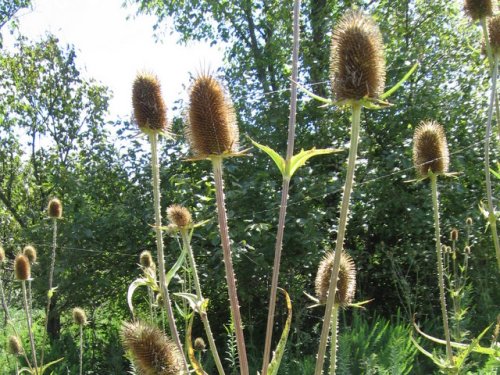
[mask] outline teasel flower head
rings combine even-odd
[[[472,226],[473,222],[472,218],[470,217],[469,216],[466,220],[466,225],[468,226]]]
[[[140,372],[145,375],[186,375],[183,369],[182,363],[183,361],[181,355],[174,342],[172,341],[161,331],[157,327],[151,326],[143,322],[137,322],[133,323],[124,323],[121,332],[121,338],[125,350],[130,352],[135,365]]]
[[[500,54],[500,15],[495,15],[495,16],[489,19],[488,22],[488,31],[490,44],[493,54],[494,55],[499,56]]]
[[[61,219],[62,217],[62,204],[60,200],[56,198],[52,198],[49,202],[47,210],[48,211],[48,215],[50,218],[57,219]]]
[[[154,264],[154,262],[150,251],[146,250],[145,250],[141,252],[140,257],[139,256],[140,265],[145,268],[149,268],[153,266]]]
[[[27,257],[30,262],[30,263],[32,266],[35,262],[36,264],[37,257],[37,253],[36,249],[32,246],[30,245],[28,245],[24,247],[23,251],[23,255]]]
[[[467,15],[474,21],[479,20],[486,17],[490,17],[493,15],[495,8],[495,2],[491,0],[465,0],[464,5],[464,10]]]
[[[166,114],[166,107],[162,97],[160,82],[155,75],[147,73],[139,73],[134,81],[133,88],[132,101],[135,119],[141,131],[147,134],[165,134],[168,130],[168,126]]]
[[[0,245],[0,266],[6,259],[6,257],[4,248]]]
[[[354,261],[352,259],[346,252],[342,251],[340,258],[340,265],[337,286],[337,291],[335,297],[335,303],[344,308],[351,304],[354,297],[356,285],[356,273]],[[330,280],[332,272],[334,257],[335,252],[329,252],[320,263],[315,282],[315,292],[320,304],[326,303],[327,298],[330,285]]]
[[[192,223],[192,218],[190,213],[188,209],[180,205],[175,204],[167,207],[167,216],[170,222],[180,228],[184,228],[188,226]]]
[[[206,345],[204,339],[200,337],[197,337],[194,342],[193,348],[197,351],[203,351],[206,349]]]
[[[450,240],[453,241],[457,241],[458,239],[459,233],[457,228],[453,228],[450,232]]]
[[[195,79],[190,91],[190,103],[189,107],[186,134],[189,140],[192,151],[196,159],[209,158],[215,156],[233,156],[238,153],[239,141],[239,133],[236,121],[236,117],[233,106],[230,100],[226,95],[222,86],[214,77],[208,74],[202,74]]]
[[[386,72],[382,38],[379,28],[371,18],[358,11],[349,11],[342,18],[333,33],[330,58],[330,77],[334,100],[338,102],[353,101],[358,101],[364,98],[377,99],[383,92],[385,84]]]
[[[76,307],[72,310],[72,315],[74,323],[80,326],[86,325],[87,323],[87,317],[85,312],[82,308]]]
[[[30,279],[31,269],[30,263],[28,258],[24,255],[22,254],[18,254],[15,259],[14,262],[14,272],[17,280],[24,281]]]
[[[449,166],[449,155],[447,141],[443,127],[435,121],[424,121],[415,130],[413,141],[413,163],[419,177],[426,178],[430,172],[437,174],[447,174]]]
[[[8,347],[9,353],[15,356],[21,355],[23,352],[22,346],[20,341],[18,337],[13,335],[10,335],[8,341]]]

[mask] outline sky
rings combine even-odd
[[[32,9],[23,9],[18,14],[21,32],[31,39],[38,39],[49,32],[55,35],[62,43],[74,45],[77,52],[77,65],[85,77],[92,78],[109,87],[113,92],[113,97],[110,103],[110,114],[111,118],[131,116],[131,89],[133,80],[137,72],[146,70],[157,75],[162,85],[163,95],[168,108],[172,108],[175,100],[187,97],[186,89],[189,85],[189,76],[199,71],[201,67],[210,67],[212,71],[222,66],[222,50],[218,47],[210,47],[208,43],[191,43],[187,46],[175,44],[179,37],[166,31],[161,43],[155,41],[152,28],[155,22],[155,16],[135,16],[134,8],[121,8],[122,0],[34,0]],[[4,33],[6,45],[10,44],[8,36]]]

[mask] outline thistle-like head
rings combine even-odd
[[[18,254],[15,259],[14,262],[14,272],[17,280],[24,281],[30,279],[31,273],[31,268],[29,260],[26,256],[22,254]]]
[[[349,11],[342,18],[334,31],[331,45],[330,66],[330,78],[334,98],[337,102],[350,101],[357,101],[364,98],[376,99],[382,94],[385,83],[386,72],[382,38],[379,28],[371,18],[358,11]]]
[[[488,31],[490,44],[492,51],[493,55],[498,56],[500,56],[500,15],[495,15],[495,16],[489,19],[488,22]]]
[[[491,0],[465,0],[464,5],[464,10],[467,15],[474,21],[483,19],[483,18],[492,16],[494,12],[495,8],[495,3]]]
[[[49,202],[47,210],[48,214],[49,217],[55,219],[61,219],[62,217],[62,210],[63,210],[61,201],[60,200],[56,198],[52,198]]]
[[[15,356],[21,355],[23,352],[21,343],[18,337],[13,335],[10,335],[8,341],[8,347],[9,353]]]
[[[141,252],[139,259],[140,265],[145,268],[148,268],[153,267],[154,263],[152,256],[150,251],[146,250],[145,250]]]
[[[25,255],[28,259],[29,260],[31,265],[35,263],[36,263],[37,257],[37,253],[36,249],[32,246],[30,245],[28,245],[24,247],[23,251],[23,255]]]
[[[206,349],[206,345],[205,342],[202,337],[197,337],[194,342],[193,348],[197,351],[203,351]]]
[[[125,350],[129,351],[138,370],[145,375],[186,375],[183,369],[183,361],[181,355],[174,342],[171,340],[161,331],[157,327],[151,326],[143,322],[137,322],[133,323],[124,323],[121,332],[121,338]]]
[[[196,158],[206,158],[211,156],[226,155],[234,154],[238,152],[239,140],[239,134],[234,109],[230,100],[226,95],[222,86],[212,75],[200,75],[194,82],[190,91],[190,102],[188,114],[188,124],[186,131],[191,147],[192,151]]]
[[[185,228],[192,223],[192,218],[190,213],[188,209],[180,205],[175,204],[167,207],[167,216],[170,222],[180,228]]]
[[[448,147],[444,130],[441,125],[434,121],[424,121],[415,130],[413,141],[413,163],[419,177],[426,178],[430,172],[438,175],[447,173],[449,166],[449,156]]]
[[[86,325],[87,323],[87,317],[85,312],[82,308],[76,307],[72,310],[72,315],[74,323],[80,326]]]
[[[146,73],[139,73],[134,81],[133,86],[132,102],[134,111],[134,116],[141,131],[147,134],[162,133],[167,132],[168,128],[166,113],[166,107],[161,94],[161,86],[158,78],[154,75]]]
[[[343,307],[347,307],[352,301],[354,297],[356,286],[356,273],[354,261],[352,259],[348,254],[342,251],[340,255],[340,264],[337,285],[337,291],[335,297],[335,303]],[[327,301],[335,253],[333,252],[329,252],[320,263],[315,282],[315,290],[319,303],[323,304]]]

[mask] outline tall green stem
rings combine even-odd
[[[439,288],[441,309],[446,343],[446,350],[448,359],[451,365],[454,365],[453,355],[451,345],[450,331],[448,322],[448,318],[446,304],[444,282],[443,262],[440,236],[439,215],[439,204],[437,186],[437,176],[430,171],[430,179],[431,183],[434,217],[435,235],[437,259],[438,280]]]
[[[22,283],[23,301],[26,314],[28,330],[31,348],[32,354],[32,360],[34,365],[35,371],[35,375],[38,373],[38,370],[36,354],[36,349],[32,325],[32,320],[28,304],[27,292],[26,287],[26,281],[24,280],[20,282]]]
[[[213,157],[212,161],[214,173],[218,219],[222,245],[227,284],[228,284],[228,289],[231,312],[234,320],[236,338],[240,367],[240,371],[242,375],[249,375],[248,363],[242,322],[237,294],[236,282],[232,259],[227,221],[222,173],[222,157]]]
[[[161,226],[160,184],[160,179],[157,147],[158,139],[158,135],[154,133],[149,135],[149,139],[151,146],[151,161],[152,169],[153,191],[154,200],[155,222],[155,228],[157,248],[157,256],[160,287],[160,291],[163,303],[167,312],[167,316],[171,335],[179,350],[182,355],[184,370],[188,375],[188,368],[182,345],[180,339],[175,322],[175,320],[165,276],[165,270],[163,236]]]
[[[3,278],[2,280],[3,272],[2,266],[0,263],[0,296],[2,307],[4,311],[5,317],[4,324],[5,326],[10,319],[10,316],[7,301],[5,295],[3,284]]]
[[[187,229],[183,228],[180,231],[184,247],[187,251],[189,261],[192,272],[196,293],[199,300],[203,300],[201,288],[197,271],[196,264],[192,248],[190,242]],[[200,314],[209,343],[210,348],[217,368],[220,375],[225,375],[224,371],[219,355],[215,342],[208,318],[207,314],[203,309]]]
[[[347,174],[344,188],[340,214],[337,239],[328,295],[323,322],[315,370],[315,375],[321,375],[323,368],[326,350],[328,336],[337,287],[338,276],[339,272],[341,251],[343,250],[344,241],[347,224],[350,198],[354,182],[355,165],[357,157],[357,151],[359,140],[360,127],[361,105],[355,102],[352,106],[351,140],[348,159]]]
[[[80,337],[80,343],[79,364],[79,374],[82,375],[83,373],[83,324],[81,324],[79,325]]]
[[[330,359],[330,375],[336,375],[336,357],[337,347],[338,325],[338,315],[339,307],[335,306],[332,313],[331,335],[330,346],[330,352],[331,350]]]

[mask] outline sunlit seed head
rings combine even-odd
[[[167,207],[167,216],[170,222],[174,224],[180,228],[186,227],[191,224],[192,220],[191,214],[188,209],[180,205],[175,204]]]
[[[488,27],[490,44],[492,51],[494,55],[499,56],[500,54],[500,15],[496,15],[488,20]]]
[[[78,307],[75,307],[72,311],[72,315],[74,323],[78,325],[82,326],[87,324],[87,318],[86,314],[84,310]]]
[[[491,0],[465,0],[464,5],[464,10],[467,15],[474,21],[479,20],[483,18],[492,16],[496,7],[495,8],[495,3]]]
[[[24,281],[29,279],[30,277],[31,272],[31,268],[29,260],[25,255],[19,254],[15,257],[14,264],[14,272],[17,280]]]
[[[21,343],[18,337],[16,336],[10,335],[8,341],[8,347],[9,353],[15,356],[21,355],[23,351]]]
[[[36,249],[32,246],[30,245],[28,245],[24,247],[23,251],[23,255],[25,255],[28,259],[30,262],[30,264],[32,264],[36,263],[37,257],[37,253]]]
[[[441,125],[434,121],[424,121],[415,130],[413,141],[413,163],[418,175],[423,178],[427,177],[430,171],[435,174],[443,174],[448,172],[449,164],[449,156],[448,147],[444,130]]]
[[[347,307],[352,301],[354,297],[356,285],[356,273],[354,261],[352,259],[348,254],[342,251],[340,258],[340,265],[337,284],[337,291],[335,297],[335,303],[343,307]],[[315,282],[315,291],[320,303],[323,304],[327,301],[334,259],[334,252],[329,252],[320,263]]]
[[[471,247],[469,246],[465,246],[464,251],[464,253],[470,255],[471,253]]]
[[[472,218],[470,217],[469,216],[466,220],[466,225],[468,226],[472,226],[473,222]]]
[[[132,101],[135,119],[141,131],[149,134],[166,132],[168,124],[166,114],[166,107],[162,97],[160,82],[156,76],[148,73],[139,73],[135,79],[133,86]]]
[[[458,229],[454,228],[453,228],[450,233],[450,240],[452,241],[456,241],[458,240],[458,236],[459,234]]]
[[[142,267],[147,268],[151,267],[154,264],[152,256],[150,251],[146,250],[145,250],[143,251],[142,251],[139,258],[140,264]]]
[[[62,210],[63,210],[61,201],[60,200],[56,198],[52,198],[49,202],[47,210],[49,218],[60,219],[62,216]]]
[[[379,28],[371,18],[358,11],[349,11],[342,18],[333,33],[330,58],[330,77],[333,94],[335,101],[352,100],[359,100],[365,97],[372,98],[377,98],[382,94],[385,84],[386,72],[382,38]]]
[[[200,337],[197,337],[194,342],[193,348],[197,351],[203,351],[206,349],[206,345],[204,339]]]
[[[194,82],[190,91],[190,102],[188,114],[188,125],[186,129],[186,133],[190,143],[193,154],[198,157],[214,155],[230,154],[238,151],[239,143],[239,134],[234,109],[232,103],[226,95],[222,86],[215,78],[210,75],[200,75]]]
[[[173,341],[171,340],[161,331],[157,327],[151,326],[143,322],[135,322],[133,323],[124,323],[121,332],[121,337],[124,349],[130,353],[134,363],[139,371],[145,375],[186,375],[182,365],[183,361],[180,353]]]

